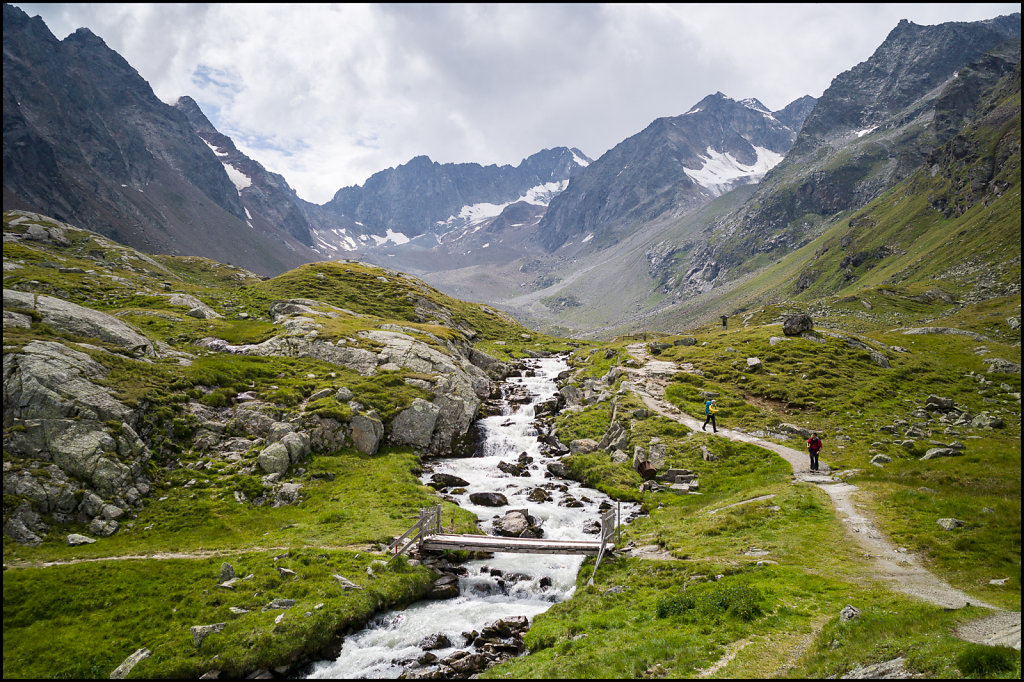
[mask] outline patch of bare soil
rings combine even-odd
[[[1006,646],[1021,650],[1021,612],[1002,612],[960,625],[955,632],[956,636],[967,641],[993,646]]]

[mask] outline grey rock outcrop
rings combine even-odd
[[[107,369],[87,355],[56,342],[31,341],[20,352],[5,354],[3,365],[4,449],[32,466],[4,473],[4,494],[18,495],[31,502],[39,513],[52,515],[58,522],[78,521],[88,523],[103,514],[98,534],[108,534],[118,526],[113,509],[124,510],[141,504],[141,497],[151,491],[145,468],[152,454],[131,425],[137,424],[137,415],[114,397],[112,391],[96,383],[108,374]]]
[[[110,674],[109,679],[124,679],[139,662],[151,656],[151,651],[144,647],[137,650],[130,655]]]
[[[157,355],[153,342],[116,317],[55,297],[4,289],[3,294],[3,308],[19,308],[33,310],[40,314],[43,322],[57,329],[80,336],[95,338],[143,355]]]
[[[376,352],[351,345],[352,339],[331,340],[318,338],[315,333],[322,325],[316,319],[352,313],[309,299],[293,299],[272,303],[271,314],[287,329],[286,333],[258,344],[234,345],[208,336],[196,344],[217,351],[239,354],[265,356],[307,357],[347,367],[365,376],[376,374],[379,369],[403,369],[436,377],[431,381],[416,380],[416,385],[432,393],[432,400],[417,399],[384,428],[389,442],[398,445],[409,445],[427,454],[447,454],[469,430],[484,399],[492,394],[494,386],[491,376],[500,377],[508,373],[503,363],[461,341],[445,341],[426,333],[437,344],[433,346],[409,335],[420,330],[385,324],[385,328],[358,332],[358,343],[369,343],[378,348]],[[367,415],[371,420],[352,419],[347,430],[356,448],[368,453],[376,452],[385,434],[372,422],[375,416]],[[351,396],[348,389],[338,389],[338,395]],[[319,443],[324,433],[312,434]]]
[[[226,627],[227,623],[218,623],[216,624],[193,626],[190,629],[193,639],[193,643],[196,648],[200,647],[202,643],[209,635],[220,632]]]
[[[924,461],[948,457],[955,457],[962,454],[959,450],[946,447],[940,448],[932,448],[926,451],[926,453],[919,459]]]

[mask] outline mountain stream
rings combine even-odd
[[[310,678],[397,678],[406,670],[423,670],[415,661],[425,653],[419,644],[430,635],[444,634],[453,646],[431,650],[439,661],[464,648],[463,632],[478,631],[497,620],[517,616],[533,617],[574,594],[577,574],[585,557],[574,555],[495,553],[492,558],[465,562],[466,573],[459,578],[460,596],[451,599],[418,602],[404,609],[378,614],[365,629],[346,638],[338,659],[314,664]],[[563,358],[544,358],[525,361],[528,376],[510,377],[503,386],[503,413],[477,421],[483,433],[476,457],[432,460],[422,478],[425,482],[434,473],[454,474],[470,482],[462,494],[448,494],[462,507],[476,513],[483,531],[492,535],[492,522],[510,509],[525,508],[543,530],[544,539],[597,539],[593,526],[598,519],[600,503],[616,504],[601,493],[573,481],[546,477],[546,464],[555,458],[543,455],[534,422],[536,405],[552,398],[558,390],[554,380],[567,366]],[[509,499],[509,507],[487,507],[473,504],[468,497],[475,492],[501,492]],[[534,459],[521,477],[499,471],[498,463],[523,461],[522,452]],[[545,488],[552,499],[542,503],[532,503],[525,497],[537,487]],[[622,504],[622,519],[628,518],[636,505]],[[583,504],[577,507],[562,506],[571,497]],[[591,526],[589,535],[584,533],[585,524]]]

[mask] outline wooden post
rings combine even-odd
[[[621,523],[622,525],[621,516],[621,501],[617,501],[617,520],[616,525],[617,537],[616,544],[621,546]]]

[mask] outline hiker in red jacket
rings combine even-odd
[[[807,440],[810,458],[810,471],[818,471],[819,460],[818,458],[819,452],[822,446],[822,442],[816,433],[814,433]]]

